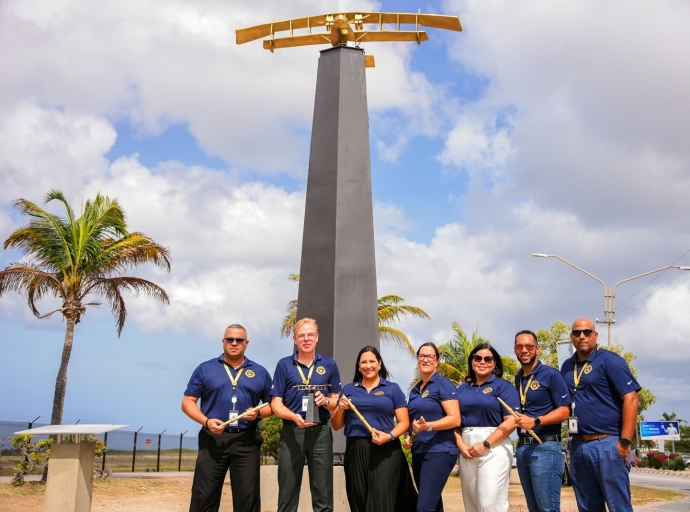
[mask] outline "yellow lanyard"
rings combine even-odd
[[[237,386],[238,381],[244,369],[245,368],[241,368],[234,379],[233,378],[229,369],[228,365],[224,362],[224,366],[233,387],[233,394]]]
[[[581,377],[584,371],[590,366],[588,362],[585,362],[585,363],[579,373],[578,375],[577,370],[577,361],[574,365],[574,386],[575,384],[574,390],[574,394],[576,393]]]
[[[521,405],[524,406],[526,402],[527,393],[528,393],[530,385],[534,377],[533,373],[528,380],[528,381],[525,387],[524,392],[523,391],[522,385],[519,386],[520,396]]]
[[[302,373],[301,365],[298,360],[297,364],[297,368],[301,376],[304,385],[309,385],[309,382],[311,378],[315,365],[315,359],[311,364],[308,376],[308,377],[305,378],[303,371]]]

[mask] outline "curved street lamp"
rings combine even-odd
[[[598,281],[604,286],[604,304],[605,320],[596,319],[596,324],[607,324],[608,328],[608,346],[611,347],[611,325],[615,323],[615,309],[616,289],[620,284],[661,271],[671,268],[682,270],[690,270],[690,267],[684,266],[670,265],[622,280],[615,284],[614,288],[608,288],[603,280],[597,277],[574,264],[557,255],[538,253],[533,253],[532,256],[542,258],[555,258],[567,264]]]

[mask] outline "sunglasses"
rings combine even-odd
[[[228,337],[223,339],[223,341],[229,344],[239,344],[237,345],[244,343],[246,340],[246,338],[238,338]]]
[[[494,357],[492,356],[483,356],[476,354],[472,357],[473,362],[480,363],[483,361],[488,364],[490,364],[494,362]]]
[[[534,352],[536,348],[536,344],[516,344],[514,347],[516,351],[519,351],[526,350],[530,352]]]
[[[585,329],[581,330],[572,330],[570,334],[574,337],[579,338],[581,334],[585,334],[583,335],[588,338],[595,332],[593,329]]]

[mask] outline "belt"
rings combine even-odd
[[[297,426],[297,425],[294,421],[290,420],[283,420],[283,423],[289,425]],[[325,420],[320,420],[318,424],[323,425],[324,425],[328,424],[329,420],[327,419]]]
[[[580,435],[572,435],[572,439],[576,441],[582,441],[586,442],[603,439],[608,437],[612,437],[612,434],[584,434]]]
[[[541,441],[546,442],[553,441],[560,442],[561,440],[560,435],[539,435]],[[528,437],[521,437],[518,442],[519,444],[528,445],[533,444],[537,444],[536,438]]]
[[[230,433],[240,433],[256,429],[256,425],[252,425],[252,426],[246,428],[226,427],[223,432]]]

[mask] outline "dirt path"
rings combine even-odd
[[[191,485],[191,477],[172,477],[170,478],[155,478],[110,479],[94,484],[92,508],[93,512],[187,512],[189,505],[189,496]],[[0,509],[4,512],[43,512],[44,486],[37,483],[28,483],[22,488],[14,488],[7,484],[0,484]],[[685,498],[686,496],[666,491],[637,487],[633,487],[633,504],[636,509],[644,505]],[[459,479],[451,476],[444,491],[444,504],[446,512],[464,512]],[[527,512],[524,497],[516,474],[511,477],[509,499],[511,512]],[[578,512],[571,487],[563,487],[561,512]],[[229,484],[225,484],[220,512],[232,512],[232,502]]]

